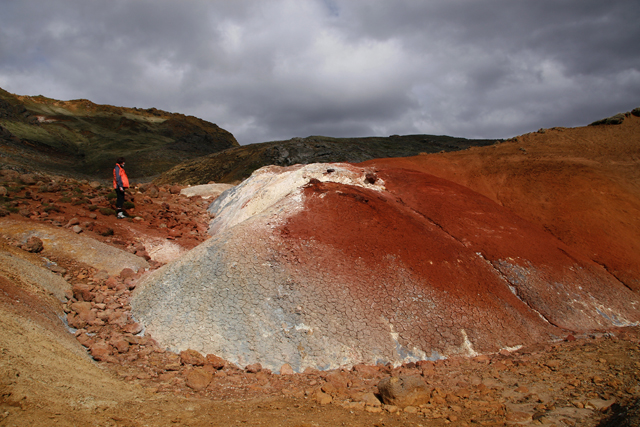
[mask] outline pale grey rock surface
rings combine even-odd
[[[111,275],[118,275],[125,267],[137,271],[148,269],[149,265],[145,259],[85,236],[76,234],[68,230],[50,226],[46,224],[32,223],[27,224],[23,222],[5,218],[0,220],[0,232],[13,237],[24,243],[32,236],[36,236],[42,240],[45,248],[49,248],[64,256],[87,264],[99,270],[105,270]]]

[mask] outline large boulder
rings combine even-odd
[[[146,277],[138,285],[132,301],[133,314],[160,343],[174,351],[193,349],[203,354],[215,354],[241,366],[258,363],[274,372],[287,363],[298,373],[308,367],[326,369],[359,364],[398,363],[458,355],[473,355],[566,336],[567,331],[580,331],[632,324],[639,321],[638,296],[596,265],[551,236],[488,199],[464,187],[433,176],[406,170],[375,170],[344,164],[314,164],[303,166],[261,168],[240,185],[227,191],[212,204],[211,238],[181,258]]]

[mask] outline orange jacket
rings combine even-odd
[[[113,181],[113,185],[114,189],[121,187],[125,188],[129,188],[129,182],[128,178],[124,169],[120,164],[116,164],[113,173],[114,177]]]

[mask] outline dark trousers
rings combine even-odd
[[[116,201],[116,211],[119,212],[123,211],[123,208],[125,196],[125,192],[120,190],[121,189],[117,188],[115,190],[117,198]]]

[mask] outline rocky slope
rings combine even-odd
[[[118,220],[107,210],[111,205],[109,190],[92,183],[42,175],[20,176],[11,171],[3,171],[0,186],[5,189],[0,244],[0,328],[0,424],[9,426],[148,425],[228,426],[233,425],[329,426],[342,425],[364,426],[527,425],[634,426],[640,421],[638,377],[639,331],[636,326],[562,336],[562,340],[487,355],[454,357],[445,360],[412,362],[396,367],[363,365],[327,371],[308,369],[300,375],[286,369],[277,374],[257,364],[242,368],[213,355],[188,350],[179,354],[168,351],[147,333],[137,334],[141,327],[130,310],[130,298],[148,273],[131,267],[116,273],[107,271],[113,261],[129,262],[132,255],[152,271],[206,240],[209,200],[181,195],[180,187],[140,186],[128,196],[130,219]],[[114,249],[107,257],[89,256],[78,249],[100,248],[99,242]],[[91,203],[78,203],[86,193]],[[307,191],[321,195],[311,186]]]
[[[211,181],[236,183],[248,177],[258,168],[269,165],[286,166],[298,164],[341,162],[358,162],[378,158],[410,156],[421,154],[463,150],[472,147],[487,146],[500,141],[492,140],[471,140],[446,136],[424,135],[395,135],[388,137],[344,138],[334,138],[318,136],[312,136],[305,138],[295,138],[285,141],[275,141],[232,148],[203,158],[194,159],[179,165],[164,173],[154,181],[159,184],[178,183],[184,185],[195,185],[207,183]]]
[[[17,96],[0,89],[0,148],[3,166],[23,170],[28,169],[45,170],[51,173],[108,179],[116,158],[120,156],[127,158],[131,177],[138,179],[155,176],[183,161],[239,146],[232,134],[212,123],[190,116],[158,110],[154,108],[146,109],[129,108],[95,104],[88,100],[59,101],[41,96]]]

